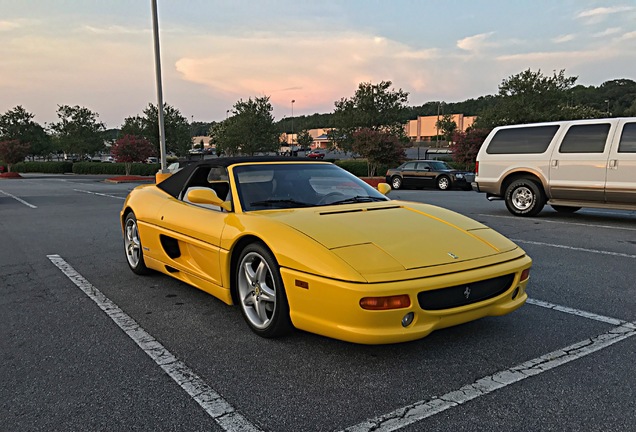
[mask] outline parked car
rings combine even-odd
[[[507,314],[524,305],[532,260],[510,240],[478,222],[452,211],[422,203],[394,201],[383,195],[391,189],[384,183],[376,189],[333,163],[299,158],[262,156],[245,158],[214,158],[186,165],[158,184],[137,186],[127,197],[120,214],[125,258],[133,273],[143,275],[155,270],[206,291],[230,305],[237,304],[250,329],[263,338],[283,335],[295,328],[346,341],[369,344],[394,343],[423,338],[432,331],[485,317]]]
[[[390,184],[393,189],[397,189],[411,187],[417,188],[430,187],[435,187],[441,190],[447,190],[454,187],[468,190],[472,189],[471,183],[474,179],[474,173],[465,171],[455,170],[443,161],[433,160],[417,160],[407,162],[394,169],[387,170],[386,175],[386,182]]]
[[[624,118],[581,120],[504,126],[494,129],[486,139],[477,156],[477,175],[473,186],[476,191],[486,193],[489,200],[504,199],[509,212],[518,216],[535,216],[548,204],[557,212],[572,213],[583,207],[589,207],[636,210],[636,118]]]
[[[307,154],[306,156],[309,158],[316,159],[324,159],[324,158],[326,154],[326,150],[316,149]]]
[[[156,157],[148,157],[145,161],[145,163],[152,164],[157,164],[158,162],[158,158]]]

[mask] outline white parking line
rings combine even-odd
[[[548,220],[543,218],[541,219],[537,219],[537,221],[544,223],[571,225],[599,228],[614,229],[619,230],[636,231],[636,228],[611,226],[595,224],[589,224],[573,222],[568,222]],[[505,216],[486,214],[479,214],[476,216],[482,216],[487,217],[508,219],[521,220],[518,216]]]
[[[121,197],[113,195],[101,193],[93,192],[84,190],[76,189],[72,189],[75,191],[90,194],[107,197],[116,198],[116,199],[125,200],[125,197]]]
[[[12,198],[29,207],[34,209],[38,207],[23,200],[22,199],[4,191],[0,190],[0,194],[1,193]]]
[[[236,411],[229,403],[207,384],[193,371],[186,364],[179,360],[172,354],[159,342],[142,328],[138,323],[124,312],[114,303],[83,277],[62,258],[58,255],[47,255],[51,262],[55,265],[78,287],[92,300],[158,365],[192,398],[205,410],[224,431],[233,432],[245,431],[252,432],[260,432],[261,430]]]
[[[530,377],[552,369],[610,346],[629,337],[636,335],[636,323],[630,323],[617,319],[534,299],[528,299],[526,303],[598,321],[616,326],[607,332],[547,354],[500,372],[480,379],[455,391],[450,392],[444,395],[415,403],[378,417],[347,428],[345,432],[395,431],[449,409]]]
[[[389,413],[347,428],[346,432],[376,432],[395,431],[444,411],[528,378],[537,375],[588,355],[628,338],[636,335],[636,324],[628,323],[613,328],[607,332],[523,363],[508,369],[480,379],[455,391],[401,408]]]
[[[518,243],[535,245],[551,247],[571,250],[580,251],[599,254],[606,255],[621,257],[626,258],[636,259],[636,255],[607,251],[575,247],[563,245],[547,243],[516,239],[511,238],[511,240]]]
[[[539,300],[528,298],[526,302],[533,305],[566,313],[589,319],[598,321],[617,326],[623,325],[628,322],[618,319],[604,316],[589,312],[563,306]]]

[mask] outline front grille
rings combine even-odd
[[[418,298],[419,306],[425,310],[440,310],[453,308],[475,303],[495,297],[503,293],[509,289],[514,279],[515,274],[509,274],[500,277],[449,287],[426,291],[418,292]]]

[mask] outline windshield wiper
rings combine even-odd
[[[273,207],[284,205],[288,207],[294,206],[303,207],[313,206],[314,204],[299,201],[292,199],[270,199],[266,200],[252,202],[250,204],[250,206],[254,206]]]
[[[387,199],[378,197],[366,196],[362,196],[358,195],[358,196],[351,197],[326,204],[324,205],[334,205],[339,204],[356,203],[370,202],[383,201],[388,201]]]

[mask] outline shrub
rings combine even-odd
[[[363,159],[349,159],[347,160],[339,160],[335,161],[335,164],[355,175],[359,177],[368,177],[368,169],[369,171],[367,160]],[[376,176],[384,176],[384,172],[390,167],[384,164],[379,164],[376,169]]]
[[[13,170],[17,172],[28,173],[56,173],[60,174],[73,172],[73,162],[57,161],[39,162],[33,161],[31,162],[20,162],[14,165],[13,166]]]

